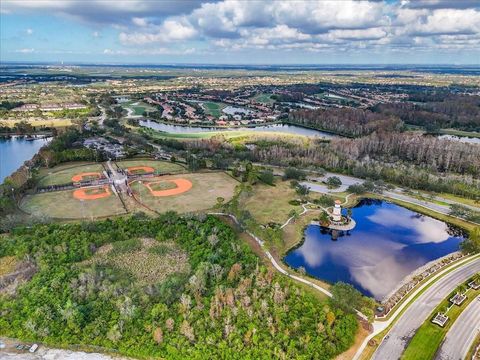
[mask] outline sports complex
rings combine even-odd
[[[153,214],[171,211],[182,213],[206,210],[216,206],[218,197],[228,201],[233,195],[237,181],[225,172],[189,172],[182,164],[143,158],[114,162],[96,163],[79,162],[63,164],[54,168],[42,169],[39,175],[36,188],[24,197],[20,203],[20,209],[29,214],[46,216],[56,219],[91,219],[122,215],[142,211]]]

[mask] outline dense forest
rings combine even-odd
[[[327,109],[317,109],[315,110],[305,109],[294,111],[289,114],[289,121],[298,124],[323,130],[329,131],[351,137],[357,137],[366,135],[380,130],[385,131],[393,131],[401,129],[403,123],[395,116],[387,115],[375,113],[369,110],[356,109],[352,108],[331,108]]]
[[[478,159],[478,146],[445,140],[430,139],[407,133],[401,133],[396,135],[376,134],[360,139],[337,139],[327,142],[313,140],[308,142],[290,140],[280,137],[276,139],[257,139],[249,142],[250,149],[237,144],[233,146],[222,139],[196,140],[185,143],[181,153],[192,152],[204,158],[221,159],[222,166],[230,166],[236,161],[247,161],[315,170],[323,169],[373,180],[381,180],[409,188],[430,191],[450,193],[474,199],[480,199],[480,183],[477,178],[480,170]],[[391,143],[378,143],[382,135],[391,140],[391,136],[399,136],[394,141],[401,141],[402,145]],[[348,145],[352,142],[352,147],[363,151],[357,152],[342,148],[344,142]],[[418,163],[422,157],[426,162]],[[171,140],[168,145],[173,147]],[[459,164],[454,163],[458,158]]]
[[[385,133],[381,132],[357,139],[334,139],[331,144],[333,150],[345,155],[349,158],[362,160],[368,158],[381,160],[388,163],[395,162],[405,162],[428,168],[441,172],[454,172],[463,174],[480,175],[480,147],[475,145],[454,141],[441,140],[435,137],[411,133]]]
[[[214,217],[180,217],[173,213],[167,213],[155,219],[148,219],[140,215],[95,223],[38,225],[15,230],[0,241],[0,257],[14,256],[18,262],[27,264],[31,279],[12,290],[5,278],[0,284],[0,333],[6,336],[43,342],[51,345],[66,346],[73,344],[98,346],[106,350],[117,350],[122,354],[139,357],[188,358],[269,359],[273,358],[318,359],[332,358],[352,345],[358,325],[353,313],[339,303],[320,299],[301,289],[289,280],[262,266],[246,244],[242,243],[231,228]],[[136,275],[137,268],[134,263],[131,272],[123,269],[123,263],[98,262],[106,253],[121,256],[137,250],[140,242],[147,239],[155,244],[148,252],[154,251],[157,256],[167,256],[169,247],[175,246],[188,262],[185,266],[175,266],[163,280],[151,281],[147,284]]]
[[[434,130],[440,128],[454,128],[472,131],[480,131],[480,96],[451,94],[442,96],[437,94],[417,94],[410,95],[409,102],[401,102],[384,104],[380,104],[375,107],[375,111],[385,115],[398,117],[406,123],[425,127]]]

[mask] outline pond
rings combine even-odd
[[[4,180],[4,179],[20,167],[26,161],[30,159],[38,152],[40,148],[48,143],[51,139],[36,139],[30,141],[23,137],[13,137],[11,138],[0,138],[0,185]]]
[[[284,259],[285,263],[294,268],[303,266],[308,274],[331,283],[342,281],[351,284],[365,295],[371,296],[380,301],[393,290],[408,275],[426,263],[458,250],[461,242],[464,238],[460,230],[451,227],[443,222],[385,201],[365,199],[352,209],[352,216],[357,224],[355,229],[334,240],[328,230],[315,225],[308,225],[305,230],[305,240],[301,246],[288,252]]]
[[[337,137],[339,136],[318,130],[312,129],[299,126],[287,124],[280,124],[264,125],[252,127],[222,128],[188,126],[184,126],[161,123],[148,120],[142,120],[139,125],[159,131],[170,133],[179,133],[183,134],[188,133],[211,132],[230,131],[249,131],[272,132],[288,133],[291,134],[309,136],[316,136],[328,139]]]
[[[440,139],[449,140],[462,142],[467,143],[476,144],[480,144],[480,138],[476,137],[455,136],[453,136],[455,135],[441,135],[437,137]]]

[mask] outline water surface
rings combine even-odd
[[[467,143],[476,144],[480,144],[480,138],[474,137],[459,136],[449,135],[441,135],[438,137],[439,139],[457,141]]]
[[[278,124],[266,125],[251,127],[225,128],[204,127],[184,126],[161,123],[148,120],[142,120],[139,125],[159,131],[171,133],[178,133],[182,134],[189,133],[210,132],[231,131],[249,131],[272,132],[288,133],[291,134],[309,136],[315,136],[329,139],[339,136],[318,130],[312,129],[299,126],[287,124]]]
[[[22,137],[14,137],[12,138],[0,138],[0,183],[2,183],[6,177],[13,173],[16,170],[26,161],[30,159],[38,152],[40,148],[48,143],[51,139],[37,139],[32,141],[28,141]]]
[[[291,251],[285,256],[284,261],[293,268],[303,266],[310,275],[332,283],[339,281],[350,283],[364,294],[380,300],[391,292],[405,277],[418,268],[427,263],[457,250],[463,238],[459,231],[440,221],[388,202],[376,200],[365,200],[352,209],[353,217],[357,223],[357,228],[333,241],[329,232],[319,226],[309,225],[305,231],[305,241],[301,246]]]

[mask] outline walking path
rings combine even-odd
[[[270,261],[276,270],[285,275],[297,281],[305,284],[317,290],[330,297],[334,296],[329,291],[314,283],[308,280],[290,273],[284,269],[279,265],[275,259],[264,245],[264,241],[259,238],[248,230],[244,228],[244,231],[256,241],[260,246],[264,253]],[[208,215],[223,216],[227,216],[231,218],[239,227],[243,228],[240,224],[238,220],[234,215],[226,213],[218,212],[212,212]],[[355,310],[356,314],[364,320],[368,321],[368,317],[359,311]]]

